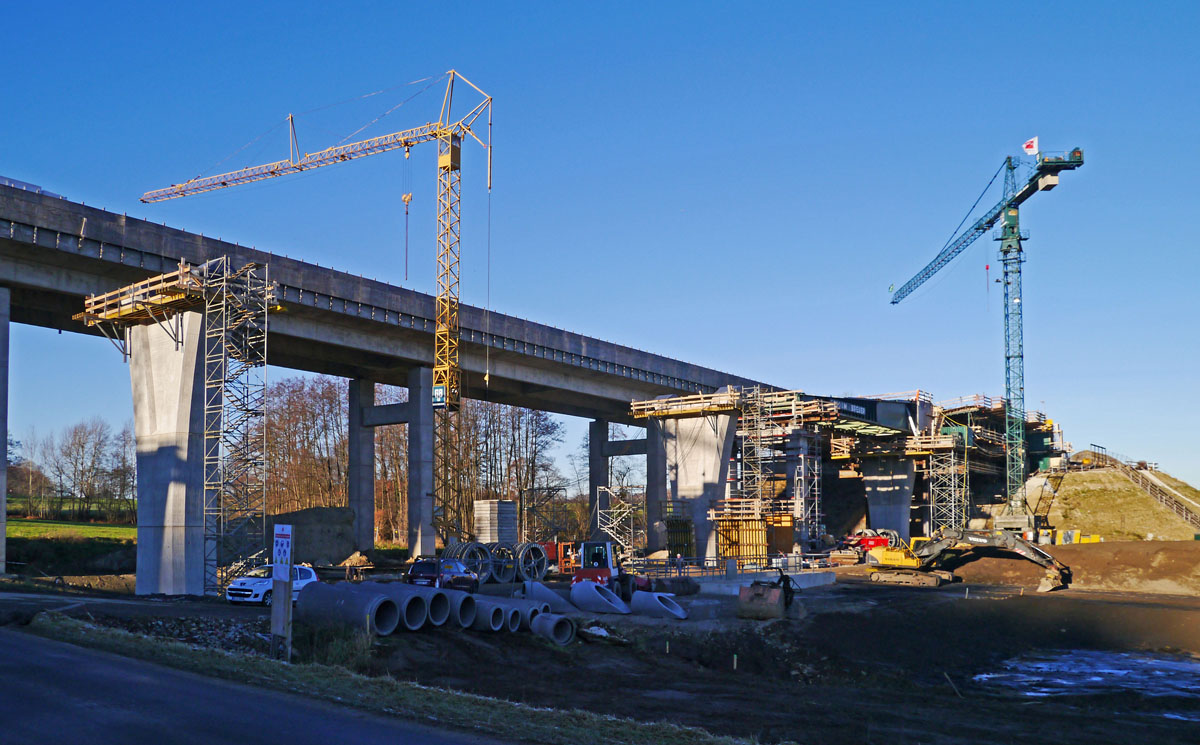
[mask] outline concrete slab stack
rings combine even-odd
[[[477,541],[483,543],[516,543],[518,539],[518,528],[516,502],[511,500],[477,500],[474,504],[474,528]]]

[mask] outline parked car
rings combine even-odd
[[[232,603],[259,603],[268,607],[272,604],[273,565],[260,566],[233,580],[226,590],[226,599]],[[301,589],[308,584],[319,581],[313,569],[302,566],[295,566],[292,570],[293,603],[297,600]]]
[[[410,567],[405,581],[411,584],[459,590],[473,593],[478,591],[479,585],[478,575],[467,568],[461,561],[450,559],[421,558],[414,562]]]

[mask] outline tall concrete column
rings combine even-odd
[[[348,504],[354,515],[354,550],[366,553],[374,550],[375,532],[375,439],[374,428],[363,425],[363,408],[375,405],[375,385],[373,381],[361,379],[352,379],[349,384],[348,403],[349,414],[348,451]]]
[[[647,553],[664,550],[667,546],[666,524],[663,515],[663,507],[667,497],[666,468],[666,448],[662,424],[659,419],[651,417],[647,420],[646,435],[646,508],[647,530]]]
[[[722,414],[695,418],[668,420],[663,424],[666,455],[667,490],[672,499],[684,500],[691,504],[691,514],[695,528],[697,555],[714,559],[718,555],[716,530],[707,514],[714,502],[726,497],[729,467],[736,431],[736,416]]]
[[[185,311],[177,320],[178,341],[157,323],[129,328],[130,369],[137,453],[137,594],[202,595],[204,590],[203,453],[204,386],[202,349],[203,314]]]
[[[6,520],[7,498],[7,454],[8,432],[8,393],[9,359],[10,293],[8,288],[0,287],[0,436],[4,444],[4,457],[0,459],[0,575],[6,573]]]
[[[428,368],[414,368],[408,374],[408,504],[408,544],[411,556],[433,556],[436,548],[436,538],[433,526],[434,500],[434,481],[433,477],[434,455],[434,415],[432,405],[432,370]]]
[[[912,498],[915,478],[914,460],[897,457],[864,459],[861,467],[864,489],[867,498],[869,527],[873,529],[889,529],[897,531],[905,541],[909,541]]]
[[[589,529],[592,539],[599,539],[598,510],[606,510],[610,507],[607,493],[602,493],[599,489],[610,487],[608,461],[605,451],[608,443],[609,422],[598,418],[589,424]]]

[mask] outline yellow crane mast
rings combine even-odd
[[[139,201],[153,203],[301,172],[366,156],[403,149],[407,158],[412,147],[427,142],[437,142],[437,269],[434,361],[432,394],[434,407],[437,411],[436,460],[442,464],[437,475],[436,494],[444,517],[451,498],[451,414],[459,409],[461,401],[461,374],[459,366],[459,335],[461,152],[463,140],[469,137],[484,147],[487,153],[487,187],[490,192],[492,164],[491,129],[492,98],[454,69],[446,73],[447,82],[438,121],[368,139],[332,147],[300,157],[292,127],[288,159],[195,179],[145,193]],[[455,80],[460,80],[482,96],[482,100],[464,115],[451,120]],[[486,142],[476,131],[485,112],[487,116]],[[446,526],[461,532],[470,526]],[[406,210],[410,195],[405,195]]]

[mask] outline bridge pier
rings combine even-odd
[[[203,313],[186,311],[178,316],[178,342],[158,323],[129,327],[129,358],[137,454],[137,555],[136,594],[202,595],[204,591],[203,447],[204,387],[202,352]]]
[[[647,459],[646,508],[647,524],[647,550],[652,552],[660,549],[665,543],[665,526],[662,522],[661,505],[666,492],[666,455],[661,425],[658,420],[652,419],[647,421],[647,434],[645,438],[614,441],[608,440],[609,424],[608,420],[596,419],[589,424],[589,498],[590,532],[593,538],[599,539],[598,510],[607,510],[610,506],[607,494],[600,491],[601,487],[609,487],[609,457],[644,455]]]
[[[715,501],[726,498],[729,467],[737,426],[737,416],[728,414],[715,414],[694,418],[664,420],[662,424],[668,497],[690,504],[695,534],[695,545],[697,556],[711,558],[718,557],[717,534],[707,512]]]
[[[915,465],[912,459],[898,457],[864,458],[861,468],[868,509],[868,526],[873,529],[889,529],[897,531],[902,539],[909,541],[912,498],[915,479]]]
[[[413,368],[408,374],[408,402],[375,406],[374,381],[359,379],[350,380],[348,402],[349,412],[349,505],[354,513],[355,550],[367,552],[374,548],[375,474],[374,427],[396,424],[408,424],[408,479],[407,490],[408,544],[411,556],[432,556],[435,552],[433,476],[433,440],[432,371],[428,368]]]
[[[7,454],[8,432],[8,397],[10,306],[10,289],[0,286],[0,436],[3,440],[6,456],[0,459],[0,575],[6,574],[6,520],[7,498]]]

